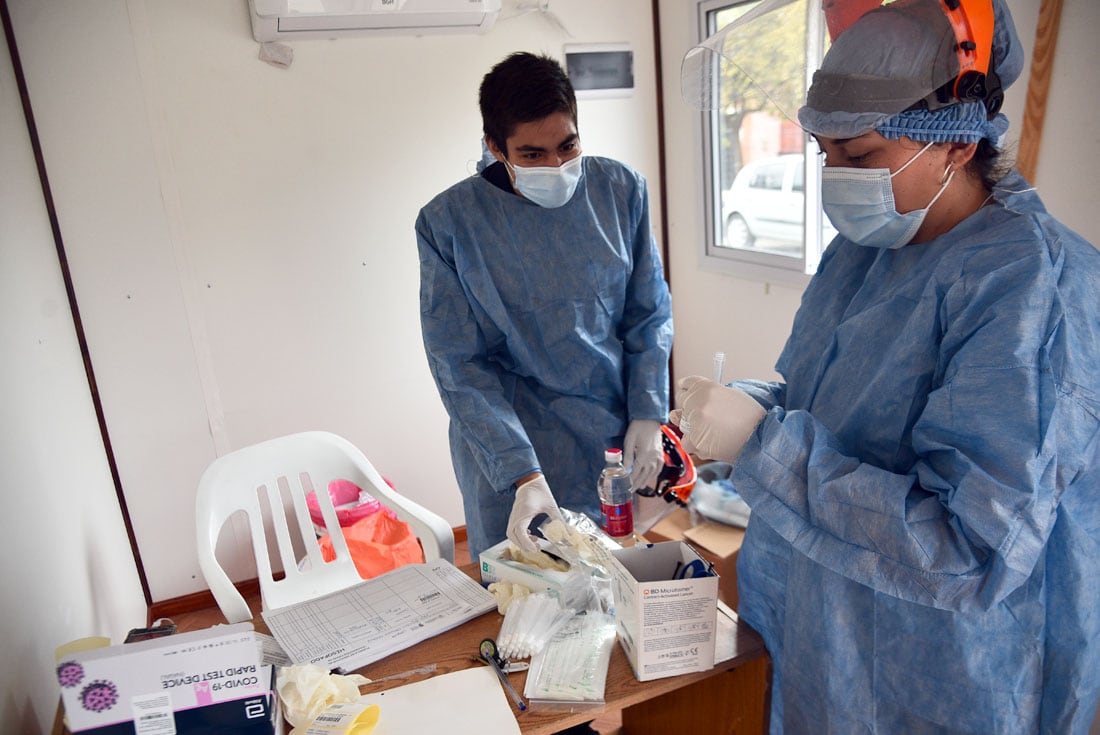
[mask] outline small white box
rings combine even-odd
[[[521,563],[508,558],[506,553],[509,548],[510,542],[506,540],[482,552],[479,556],[480,572],[482,581],[485,585],[495,582],[509,582],[522,585],[534,592],[546,591],[560,597],[563,588],[570,575],[569,572],[552,569],[545,569]]]
[[[685,543],[676,541],[639,545],[612,551],[609,572],[611,576],[618,638],[638,680],[645,681],[687,673],[708,670],[714,666],[716,637],[718,578],[710,564]]]

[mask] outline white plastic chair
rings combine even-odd
[[[196,503],[197,547],[201,571],[223,614],[231,624],[253,619],[247,603],[216,558],[215,551],[221,528],[235,512],[242,511],[247,515],[264,609],[274,609],[343,589],[361,581],[344,539],[327,489],[330,480],[350,480],[394,512],[400,520],[407,522],[421,543],[426,561],[442,558],[454,563],[454,539],[452,529],[443,518],[392,490],[359,449],[346,440],[328,432],[303,432],[259,443],[222,456],[211,463],[200,479]],[[311,491],[316,494],[337,558],[331,562],[323,561],[306,500]],[[273,576],[265,527],[265,515],[269,518],[285,577],[277,581]],[[291,508],[296,524],[288,520],[282,496],[292,498]],[[299,563],[292,538],[305,548],[306,558]]]

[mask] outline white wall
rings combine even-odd
[[[1052,68],[1052,80],[1035,181],[1050,210],[1094,244],[1100,248],[1100,211],[1095,203],[1100,188],[1100,97],[1094,71],[1100,67],[1100,46],[1097,42],[1097,34],[1100,30],[1100,3],[1072,1],[1063,3],[1058,44]],[[1031,25],[1020,30],[1032,40],[1040,0],[1008,0],[1014,9],[1020,4],[1019,17],[1026,16]],[[1022,117],[1014,117],[1014,123],[1022,122]]]
[[[54,647],[72,639],[101,634],[119,638],[131,627],[145,625],[146,607],[103,448],[64,287],[6,43],[0,35],[0,210],[0,407],[0,466],[4,467],[0,493],[5,521],[0,540],[0,556],[6,564],[0,587],[0,732],[34,735],[48,731],[59,701],[54,666]]]
[[[655,181],[658,168],[654,48],[650,13],[635,1],[557,0],[552,9],[574,36],[569,38],[539,12],[500,20],[488,34],[295,41],[292,67],[283,70],[258,61],[244,0],[97,0],[9,0],[36,113],[118,466],[153,598],[163,600],[205,589],[195,561],[192,522],[195,485],[204,468],[218,454],[270,437],[307,429],[329,429],[357,443],[400,490],[456,525],[465,523],[447,449],[446,418],[424,359],[418,313],[418,267],[413,224],[420,205],[470,172],[481,151],[477,87],[488,67],[519,48],[562,56],[564,42],[630,42],[635,54],[636,93],[630,98],[587,100],[580,105],[580,130],[585,151],[621,158]],[[241,544],[233,566],[239,579],[254,576],[250,550]],[[505,2],[505,16],[516,16],[513,2]]]

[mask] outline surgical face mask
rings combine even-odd
[[[581,154],[557,167],[548,166],[542,167],[516,167],[505,161],[505,165],[514,173],[515,187],[524,197],[545,208],[555,208],[563,206],[572,198],[580,181],[583,171]]]
[[[933,144],[929,143],[893,174],[887,169],[866,169],[843,167],[825,167],[822,172],[822,206],[831,223],[843,236],[860,245],[889,249],[899,248],[910,242],[923,222],[928,211],[950,184],[955,172],[953,168],[947,169],[940,189],[925,208],[902,214],[896,211],[891,179],[905,169]]]

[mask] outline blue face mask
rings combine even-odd
[[[516,190],[526,198],[545,208],[555,208],[563,206],[571,199],[579,184],[583,171],[581,154],[559,166],[531,167],[516,167],[505,161],[506,166],[513,172]]]
[[[825,167],[822,172],[822,206],[831,223],[843,236],[860,245],[888,249],[900,248],[910,242],[923,222],[928,211],[950,184],[955,172],[951,167],[946,172],[941,188],[925,208],[902,214],[896,211],[891,179],[905,169],[933,144],[929,143],[893,174],[887,169],[868,169],[841,167]]]

